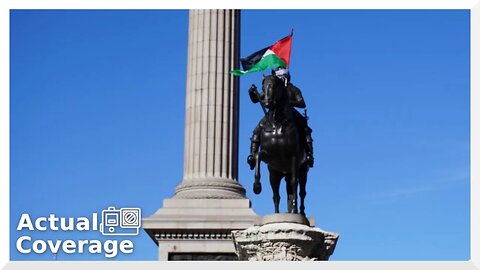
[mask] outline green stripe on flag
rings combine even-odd
[[[246,71],[238,70],[234,70],[230,71],[230,73],[236,76],[244,75],[245,74],[260,71],[265,70],[269,68],[274,68],[280,66],[286,67],[286,65],[284,61],[280,59],[277,55],[273,54],[269,54],[266,56],[257,63],[250,69]]]

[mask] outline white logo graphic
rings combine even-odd
[[[100,230],[103,235],[139,235],[139,229],[141,226],[141,208],[125,208],[115,209],[115,207],[108,207],[108,210],[102,210],[102,221],[100,225]]]

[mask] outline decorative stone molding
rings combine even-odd
[[[232,235],[229,231],[215,232],[195,232],[189,231],[191,232],[175,232],[161,233],[155,234],[155,240],[159,241],[162,240],[195,240],[199,239],[210,240],[208,239],[215,240],[220,240],[218,239],[225,240],[232,239]]]
[[[313,228],[306,225],[293,223],[273,223],[260,226],[253,226],[245,230],[232,232],[235,246],[236,252],[240,260],[257,261],[303,261],[328,260],[333,253],[339,236],[337,233],[327,232],[317,228]]]
[[[184,181],[178,185],[176,189],[174,198],[185,199],[245,199],[245,189],[237,181],[228,179],[204,179],[202,180]]]

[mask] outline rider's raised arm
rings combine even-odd
[[[263,100],[264,96],[264,94],[263,92],[259,93],[258,92],[256,87],[253,83],[249,90],[249,96],[250,98],[253,103],[257,103],[262,100]]]

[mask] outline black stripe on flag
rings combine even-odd
[[[266,48],[260,50],[244,58],[241,58],[240,60],[244,71],[246,71],[250,69],[258,62],[259,62],[264,54],[270,47],[266,47]]]

